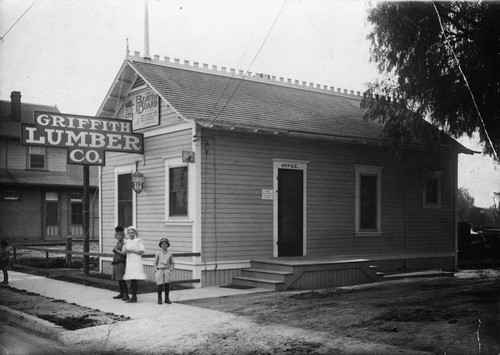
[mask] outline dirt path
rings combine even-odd
[[[331,339],[340,338],[370,342],[403,348],[412,351],[421,351],[442,354],[500,354],[500,270],[471,270],[458,273],[456,277],[390,282],[309,292],[286,292],[256,295],[255,294],[211,300],[201,300],[186,302],[191,305],[229,312],[246,317],[264,326],[271,324],[281,324],[315,332],[326,332]],[[305,348],[314,351],[314,342]],[[303,343],[295,345],[301,349]]]

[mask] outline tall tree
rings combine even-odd
[[[500,146],[500,2],[475,1],[433,2],[381,2],[369,11],[368,20],[374,27],[368,37],[371,42],[371,59],[377,63],[380,72],[386,74],[386,80],[371,84],[362,106],[367,109],[366,118],[374,119],[384,123],[386,136],[393,141],[393,145],[402,144],[410,137],[415,137],[415,132],[425,133],[417,139],[427,139],[424,118],[445,132],[455,137],[466,135],[470,136],[477,131],[485,152],[497,159]],[[375,94],[399,98],[394,101],[370,98]]]
[[[459,188],[458,191],[458,208],[457,206],[458,214],[458,220],[461,221],[468,221],[468,217],[469,211],[473,206],[474,208],[474,199],[466,188]]]

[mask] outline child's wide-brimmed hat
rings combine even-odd
[[[169,240],[166,238],[162,238],[159,243],[160,248],[162,246],[160,245],[164,242],[166,242],[169,247],[170,245]]]

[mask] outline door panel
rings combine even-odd
[[[59,205],[57,201],[46,201],[46,239],[58,239],[59,237],[59,212],[58,214]]]
[[[278,169],[278,257],[283,256],[303,256],[303,170]]]

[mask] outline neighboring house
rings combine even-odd
[[[135,224],[149,254],[156,252],[160,238],[169,237],[172,252],[201,253],[199,257],[177,258],[175,278],[180,279],[199,279],[201,287],[236,282],[275,288],[309,288],[366,282],[374,280],[373,266],[383,271],[430,269],[455,270],[457,251],[456,227],[457,154],[471,152],[450,138],[445,146],[433,151],[409,150],[405,160],[396,160],[381,141],[382,127],[377,123],[363,120],[360,94],[261,74],[255,75],[186,62],[142,58],[137,54],[124,62],[96,116],[133,120],[134,131],[144,134],[144,155],[107,153],[105,166],[101,168],[101,244],[104,252],[109,252],[115,243],[113,232],[115,225]],[[132,174],[138,171],[144,175],[144,189],[137,195],[131,188]],[[144,263],[152,280],[153,276],[151,259],[145,258]],[[110,260],[103,259],[102,271],[110,272]],[[159,111],[140,116],[141,111],[159,107]]]
[[[10,101],[0,101],[0,238],[7,239],[10,243],[23,244],[35,242],[65,242],[67,236],[83,237],[82,218],[83,166],[67,164],[67,149],[26,146],[20,145],[21,123],[33,123],[35,110],[59,113],[58,107],[35,104],[21,103],[21,92],[12,91]],[[98,210],[96,186],[97,186],[97,168],[90,168],[90,239],[97,238]]]

